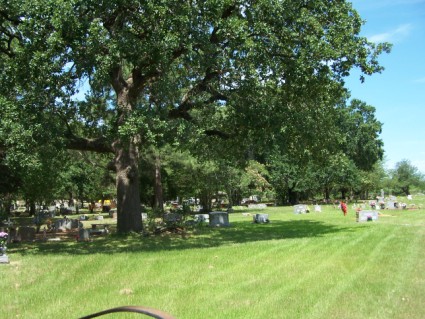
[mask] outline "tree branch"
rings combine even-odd
[[[78,137],[74,135],[69,135],[69,134],[65,137],[67,138],[66,145],[66,149],[85,151],[90,151],[100,153],[113,153],[113,149],[108,143],[107,139],[103,137],[90,139],[86,138]]]
[[[219,137],[223,139],[230,139],[231,135],[227,133],[214,129],[210,129],[212,130],[205,130],[204,133],[208,136],[215,136]]]
[[[73,133],[72,129],[64,116],[56,109],[56,113],[59,117],[64,123],[67,129],[64,135],[65,138],[66,148],[71,150],[90,151],[100,153],[113,153],[113,149],[111,145],[108,140],[104,137],[92,138],[85,138],[77,136]]]
[[[208,92],[212,95],[208,100],[204,101],[205,105],[219,100],[227,101],[228,99],[225,95],[221,93],[209,86],[209,82],[219,77],[223,73],[218,71],[211,71],[209,67],[203,79],[197,84],[188,91],[183,97],[181,102],[179,106],[169,111],[169,118],[182,118],[188,120],[192,119],[188,112],[195,107],[196,104],[191,101],[191,98],[203,92]]]
[[[10,22],[14,25],[16,26],[23,22],[18,18],[20,17],[11,17],[7,11],[5,10],[0,10],[0,16],[4,18],[6,20]]]
[[[125,87],[128,87],[128,84],[123,77],[122,73],[122,69],[121,66],[117,65],[113,67],[112,67],[110,72],[110,76],[111,84],[113,88],[117,93],[122,91]]]
[[[210,66],[205,72],[203,79],[197,84],[190,89],[183,97],[178,107],[173,109],[169,111],[169,118],[182,118],[188,120],[193,120],[189,113],[190,110],[195,107],[195,103],[191,101],[192,98],[200,93],[210,91],[212,96],[204,102],[207,104],[219,100],[227,100],[227,97],[209,86],[209,83],[215,79],[219,78],[223,72],[223,70],[213,70]],[[218,32],[221,27],[215,26],[212,31],[209,40],[210,43],[217,46],[220,44],[220,40],[218,36]],[[221,19],[224,20],[230,17],[235,11],[238,7],[237,4],[232,4],[234,5],[229,6],[222,12]]]

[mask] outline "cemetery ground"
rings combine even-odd
[[[331,205],[322,207],[322,212],[311,212],[307,214],[294,214],[292,207],[269,207],[263,210],[241,208],[229,215],[230,227],[215,227],[201,226],[182,233],[165,233],[143,237],[137,234],[122,236],[112,233],[106,236],[99,236],[88,242],[77,242],[74,238],[58,241],[43,241],[12,243],[8,248],[10,264],[0,264],[0,318],[77,318],[106,309],[128,305],[137,305],[160,309],[180,319],[265,318],[425,318],[425,196],[414,196],[415,209],[401,210],[382,210],[377,221],[357,223],[354,209],[350,204],[348,214],[345,218],[341,211]],[[270,223],[256,224],[251,221],[254,213],[268,213]],[[143,314],[120,314],[103,316],[107,318],[144,318]]]

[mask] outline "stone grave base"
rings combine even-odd
[[[9,259],[7,255],[3,255],[1,256],[0,257],[0,264],[3,263],[9,263]]]

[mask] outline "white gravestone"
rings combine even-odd
[[[209,214],[195,214],[194,217],[195,222],[199,223],[204,222],[209,222]]]
[[[378,213],[377,211],[369,210],[363,210],[365,211],[360,211],[356,212],[356,221],[359,222],[374,221],[378,220]]]
[[[307,212],[307,205],[299,204],[300,205],[295,205],[293,206],[294,212],[294,214],[303,214]]]

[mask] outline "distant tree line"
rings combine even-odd
[[[228,207],[240,204],[241,200],[255,194],[264,201],[278,205],[290,205],[302,202],[321,202],[344,198],[355,200],[375,198],[383,189],[386,194],[399,195],[409,195],[413,189],[420,191],[425,189],[425,177],[407,159],[397,163],[394,169],[386,170],[380,160],[374,163],[369,170],[363,170],[356,166],[354,162],[345,155],[333,155],[325,164],[313,161],[297,162],[287,156],[278,156],[276,151],[271,146],[271,153],[256,156],[251,153],[252,159],[246,160],[243,165],[222,158],[206,160],[196,157],[187,150],[177,149],[167,146],[160,149],[152,149],[141,157],[140,166],[144,168],[140,178],[140,202],[161,212],[165,202],[195,198],[199,199],[206,211],[212,210],[212,203],[224,199]],[[107,198],[115,198],[114,178],[108,166],[109,159],[98,154],[73,151],[51,152],[47,157],[45,152],[26,155],[31,164],[14,168],[4,164],[0,164],[0,193],[1,209],[3,213],[10,214],[10,205],[17,199],[26,200],[33,214],[35,205],[48,205],[56,199],[92,202]]]

